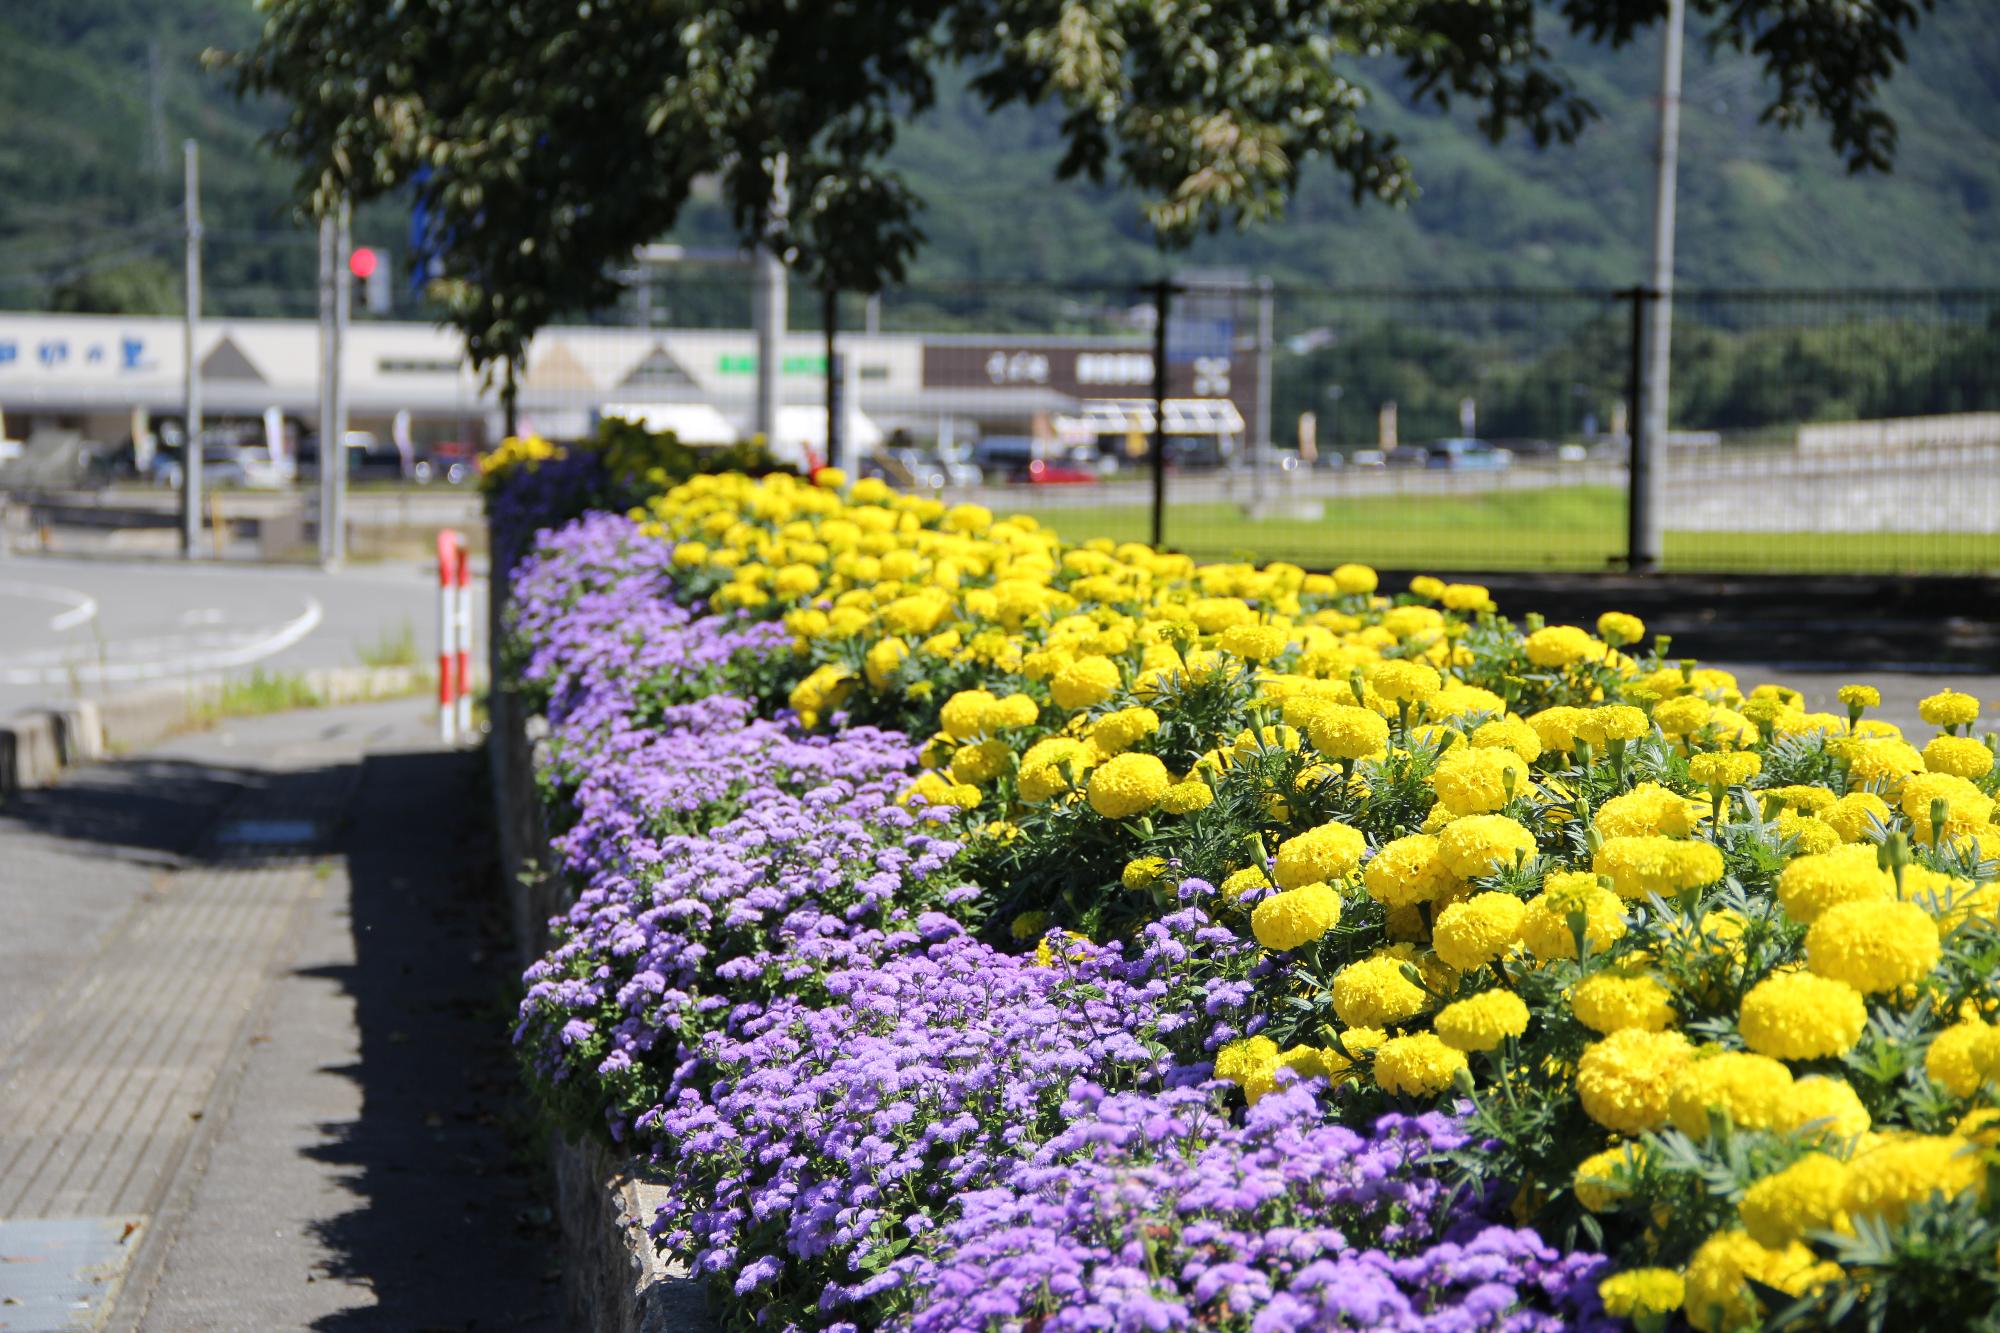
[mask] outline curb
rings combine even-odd
[[[218,676],[170,686],[160,686],[63,704],[29,708],[0,722],[0,800],[21,791],[49,786],[69,767],[103,758],[117,751],[134,749],[201,726],[223,696],[225,681]],[[311,690],[328,706],[367,701],[419,692],[429,678],[417,667],[317,668],[300,673]]]

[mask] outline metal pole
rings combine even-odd
[[[318,552],[321,565],[329,568],[335,561],[333,537],[338,511],[335,496],[336,475],[344,461],[344,443],[336,437],[333,398],[335,254],[337,249],[335,220],[330,216],[319,220],[319,354],[318,377],[319,399],[318,430]]]
[[[837,348],[838,291],[829,284],[823,290],[823,315],[825,363],[826,431],[827,447],[825,466],[838,468],[843,466],[845,454],[843,425],[844,409],[840,364]]]
[[[756,249],[753,273],[753,312],[757,343],[757,391],[754,430],[765,439],[767,447],[776,448],[782,402],[782,361],[787,321],[786,269],[777,253],[767,244]],[[782,220],[788,207],[785,186],[786,158],[781,154],[774,165],[773,221]]]
[[[1272,457],[1273,442],[1271,424],[1271,377],[1275,305],[1272,279],[1266,276],[1258,279],[1258,322],[1255,352],[1257,381],[1255,402],[1256,424],[1251,444],[1253,469],[1253,499],[1258,517],[1263,517],[1268,503],[1268,472]]]
[[[1643,427],[1633,430],[1632,464],[1630,569],[1643,571],[1657,569],[1662,556],[1661,493],[1655,484],[1657,465],[1666,456],[1669,421],[1669,392],[1674,270],[1676,188],[1685,0],[1669,0],[1663,37],[1650,286],[1651,309],[1646,324],[1646,380],[1643,396]]]
[[[1156,323],[1154,341],[1154,373],[1153,396],[1154,426],[1151,445],[1152,499],[1151,542],[1156,549],[1164,549],[1164,524],[1166,500],[1166,405],[1168,394],[1168,325],[1172,287],[1168,279],[1160,279],[1155,288]]]
[[[1628,408],[1627,412],[1628,462],[1627,568],[1636,571],[1650,568],[1643,557],[1649,543],[1657,543],[1657,529],[1651,526],[1653,490],[1651,450],[1646,419],[1648,405],[1646,342],[1650,291],[1643,287],[1636,287],[1623,294],[1630,301],[1629,322]]]
[[[190,560],[198,558],[202,518],[202,449],[203,411],[201,378],[196,345],[202,293],[201,250],[202,228],[199,204],[198,147],[194,139],[184,140],[185,286],[184,311],[184,432],[181,509],[181,556]]]
[[[348,425],[347,390],[344,373],[344,345],[350,320],[352,284],[348,273],[352,246],[350,202],[343,197],[339,209],[335,236],[333,324],[330,364],[330,394],[332,402],[332,430],[336,462],[331,493],[332,511],[328,564],[338,566],[345,558],[345,505],[347,478],[346,438]]]

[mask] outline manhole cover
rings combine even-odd
[[[302,819],[241,819],[225,823],[219,831],[218,841],[225,845],[281,846],[310,844],[316,840],[320,826],[314,821]]]

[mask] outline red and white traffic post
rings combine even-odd
[[[473,633],[470,558],[462,533],[447,528],[438,533],[439,617],[438,692],[440,740],[449,745],[472,736],[471,654]]]

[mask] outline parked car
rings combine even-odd
[[[1097,473],[1071,464],[1043,459],[1035,459],[1030,461],[1009,479],[1015,482],[1036,485],[1094,484],[1100,480]]]
[[[260,489],[278,489],[290,481],[292,469],[273,456],[263,443],[248,443],[241,432],[219,430],[202,434],[202,484],[204,488],[241,487]],[[184,468],[181,445],[177,442],[158,446],[148,470],[147,480],[177,490],[184,484]]]
[[[420,483],[439,479],[454,486],[476,479],[478,451],[474,445],[460,441],[446,441],[418,448],[412,476]]]
[[[1512,452],[1486,441],[1468,438],[1453,438],[1438,441],[1428,446],[1425,466],[1434,469],[1465,470],[1494,470],[1508,468],[1514,459]]]

